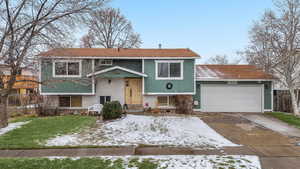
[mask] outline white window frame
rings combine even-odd
[[[102,66],[109,66],[113,65],[113,60],[111,59],[103,59],[99,60],[99,65]],[[103,61],[110,61],[110,63],[100,63]]]
[[[82,61],[80,60],[55,60],[57,61],[53,61],[53,77],[81,77],[82,71]],[[79,75],[68,75],[68,63],[79,63]],[[66,75],[56,75],[55,66],[56,63],[66,63]]]
[[[175,97],[171,95],[169,96],[157,96],[157,104],[158,108],[175,108],[175,105],[170,105],[170,97]],[[167,97],[167,105],[165,106],[160,106],[158,102],[158,97]]]
[[[181,80],[185,79],[183,77],[183,68],[184,68],[183,66],[184,60],[156,60],[155,63],[155,79],[158,80]],[[168,73],[169,73],[168,75],[169,77],[158,77],[158,64],[161,63],[180,63],[180,77],[170,77],[170,69],[169,71]],[[170,67],[169,65],[169,70],[170,68]]]

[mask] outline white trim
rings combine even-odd
[[[265,105],[264,96],[265,85],[263,84],[261,84],[261,93],[262,91],[261,95],[262,99],[262,104],[261,108],[262,108],[261,112],[263,113],[265,108],[264,109]]]
[[[38,59],[45,59],[43,58],[48,59],[168,59],[166,60],[173,59],[198,59],[201,57],[155,57],[157,56],[149,57],[103,57],[93,56],[95,57],[91,56],[55,56],[43,57],[43,56]]]
[[[196,96],[196,68],[195,59],[194,61],[194,92]]]
[[[183,68],[184,70],[183,63],[184,65],[184,60],[155,60],[155,80],[182,80],[184,79]],[[158,77],[158,64],[160,63],[169,63],[167,64],[174,63],[180,63],[180,77]],[[169,69],[168,76],[170,76],[170,66]]]
[[[197,81],[273,81],[276,79],[223,79],[209,78],[197,78]]]
[[[273,110],[271,109],[264,109],[264,112],[273,112]]]
[[[144,95],[145,91],[145,80],[143,76],[142,78],[142,95]],[[145,64],[144,63],[144,59],[142,59],[142,72],[144,75],[144,68]]]
[[[148,77],[146,74],[135,71],[125,68],[119,66],[115,66],[113,67],[112,67],[99,71],[88,74],[87,77],[90,77],[91,76],[100,74],[110,71],[117,69],[118,69],[134,74],[139,75],[143,77]]]
[[[54,78],[66,77],[67,78],[76,78],[81,77],[82,73],[82,60],[54,60],[52,64],[52,73]],[[67,74],[65,75],[56,75],[55,70],[55,64],[59,62],[62,63],[66,63],[66,69],[67,73],[66,71]],[[68,67],[68,63],[79,63],[79,75],[68,75]]]
[[[185,92],[181,93],[145,93],[145,95],[193,95],[196,93],[192,92],[188,92],[184,93]]]
[[[274,106],[273,108],[274,104],[273,106],[274,102],[274,97],[273,99],[274,95],[274,89],[273,82],[271,82],[271,112],[273,112]]]
[[[193,111],[197,111],[201,112],[201,109],[193,109]]]
[[[62,95],[79,95],[77,96],[84,95],[96,95],[93,93],[41,93],[41,95],[59,95],[57,96]]]
[[[95,78],[93,75],[92,80],[92,89],[94,95],[95,93],[95,84],[96,86],[95,82]],[[92,72],[95,72],[95,59],[93,59],[92,62]]]

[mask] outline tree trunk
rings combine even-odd
[[[290,91],[291,98],[293,111],[293,114],[297,116],[300,116],[298,108],[297,99],[296,100],[295,90],[293,89],[288,90]]]
[[[8,125],[8,121],[7,106],[7,96],[2,96],[0,99],[0,128],[6,127]]]

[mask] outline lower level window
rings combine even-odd
[[[59,96],[59,107],[82,107],[82,96]]]
[[[111,100],[111,96],[100,96],[100,104],[104,105],[106,102],[110,102]]]
[[[175,96],[158,96],[157,99],[158,106],[163,107],[174,107],[175,105]]]

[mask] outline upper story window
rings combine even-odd
[[[175,61],[156,61],[156,79],[161,80],[182,80],[183,78],[183,61],[179,60],[177,62],[177,60]]]
[[[81,61],[55,61],[54,64],[53,69],[54,77],[80,77],[81,75]]]
[[[104,59],[105,60],[100,60],[99,65],[105,66],[109,66],[112,65],[113,61],[112,60]]]

